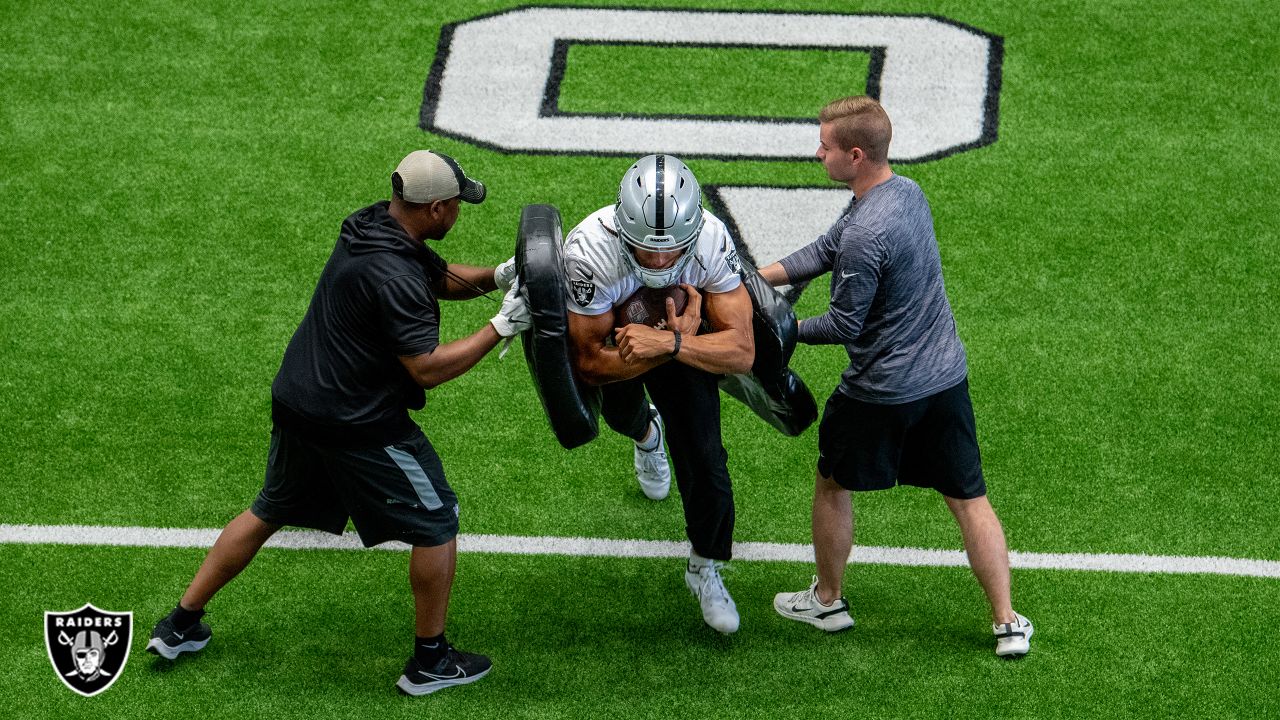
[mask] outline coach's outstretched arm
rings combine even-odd
[[[506,295],[499,313],[485,326],[471,335],[439,346],[430,352],[411,356],[399,356],[400,361],[416,383],[425,388],[432,388],[463,374],[474,366],[504,338],[512,337],[530,327],[530,315],[525,299],[520,295],[518,286],[510,289]]]
[[[491,267],[466,265],[448,262],[445,274],[435,289],[439,298],[447,300],[465,300],[474,298],[499,288],[495,279],[497,268]],[[504,293],[508,288],[501,288]]]
[[[775,262],[762,268],[758,268],[758,272],[765,281],[774,287],[792,284],[787,272],[780,262]]]

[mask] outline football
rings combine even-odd
[[[632,323],[645,325],[660,329],[665,328],[667,316],[665,300],[668,296],[674,300],[677,315],[681,314],[687,305],[688,299],[687,293],[678,285],[665,288],[656,288],[642,287],[626,299],[615,308],[617,326],[621,327]]]

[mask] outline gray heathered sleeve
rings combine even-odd
[[[841,248],[835,255],[836,264],[832,271],[831,284],[831,301],[827,311],[821,315],[805,319],[798,325],[797,340],[807,344],[849,344],[860,335],[869,308],[876,295],[886,251],[885,243],[877,236],[861,226],[852,224],[844,227],[840,240]]]
[[[840,233],[843,223],[838,220],[828,231],[811,243],[793,252],[779,261],[786,273],[791,285],[813,279],[831,270],[833,266],[840,240]]]

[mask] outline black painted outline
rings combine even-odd
[[[702,185],[701,190],[706,196],[708,209],[724,223],[734,243],[738,253],[756,267],[760,265],[751,250],[747,247],[735,220],[719,190],[722,185]],[[817,186],[788,186],[757,184],[749,185],[723,185],[725,187],[743,187],[788,190],[827,189],[825,188],[837,189],[829,185]],[[792,285],[783,296],[794,306],[810,282],[803,281]],[[854,201],[853,193],[850,193],[849,201],[842,212],[841,217],[848,212]],[[839,218],[832,218],[832,223],[836,222]]]
[[[777,51],[818,51],[859,52],[868,55],[869,59],[865,94],[878,100],[886,48],[882,46],[812,46],[735,43],[616,41],[605,41],[570,38],[556,38],[554,45],[551,66],[539,111],[539,117],[580,117],[609,119],[618,118],[653,120],[697,120],[774,123],[781,121],[819,125],[815,116],[796,117],[780,116],[759,116],[716,114],[616,113],[598,113],[565,111],[558,108],[561,88],[568,66],[568,54],[573,45],[651,48],[688,48],[766,50]]]
[[[984,106],[983,133],[977,141],[911,160],[894,160],[894,164],[918,164],[940,159],[995,143],[998,137],[1000,91],[1002,86],[1003,37],[943,16],[927,13],[842,13],[826,11],[760,10],[730,10],[659,7],[611,7],[559,4],[527,4],[474,16],[442,26],[435,56],[425,84],[419,119],[419,129],[505,155],[612,157],[634,157],[634,152],[539,150],[511,150],[461,134],[442,130],[434,125],[434,121],[443,71],[448,59],[454,28],[464,23],[530,9],[543,8],[586,10],[637,10],[667,12],[703,13],[710,12],[750,15],[841,15],[877,17],[908,17],[927,18],[951,25],[989,40],[991,49],[988,58],[988,83]],[[755,162],[798,162],[793,158],[767,158],[739,155],[691,154],[685,157],[718,160],[749,160]],[[732,116],[714,116],[718,119],[732,120]]]

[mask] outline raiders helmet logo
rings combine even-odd
[[[73,612],[45,612],[45,640],[49,658],[58,677],[69,689],[83,696],[94,696],[108,689],[118,678],[127,662],[132,640],[132,612],[119,613],[101,610],[89,603]]]

